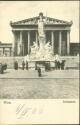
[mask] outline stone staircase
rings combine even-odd
[[[65,65],[65,69],[79,69],[79,64],[80,66],[79,61],[79,57],[77,56],[71,57],[73,56],[68,56],[70,57],[64,57],[63,59],[67,60],[66,61]]]
[[[80,66],[79,61],[79,57],[75,56],[65,56],[60,58],[66,60],[65,65],[65,69],[79,69],[79,64]],[[14,64],[14,61],[17,60],[20,67],[23,59],[23,57],[0,57],[0,63],[4,63],[2,64],[7,63],[8,68],[13,68]],[[33,65],[34,67],[34,62]],[[30,64],[31,66],[31,63]]]

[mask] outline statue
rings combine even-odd
[[[44,23],[42,17],[43,16],[40,16],[40,20],[38,22],[38,29],[39,37],[44,37]]]
[[[41,12],[39,16],[40,18],[38,22],[38,29],[39,39],[40,49],[44,47],[45,42],[45,38],[44,27],[43,14]]]
[[[34,60],[32,61],[36,60],[34,61],[38,60],[37,61],[41,60],[44,61],[42,60],[46,61],[50,60],[48,61],[53,60],[54,60],[52,49],[52,45],[51,47],[50,42],[49,40],[46,44],[45,39],[44,27],[43,14],[41,13],[39,14],[38,27],[38,36],[39,40],[38,38],[39,42],[39,46],[36,41],[33,42],[33,46],[31,48],[31,52],[29,56],[30,58],[26,60]]]

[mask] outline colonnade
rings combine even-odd
[[[26,47],[26,46],[24,46],[23,39],[22,39],[22,33],[23,31],[20,31],[20,36],[19,37],[20,38],[18,46],[19,46],[19,49],[17,51],[20,51],[18,53],[20,53],[21,56],[23,55],[24,56],[24,47]],[[69,55],[70,52],[70,31],[69,30],[67,30],[67,46],[66,47],[67,47],[67,55]],[[62,53],[61,53],[61,50],[62,50],[62,31],[58,31],[59,32],[59,49],[58,49],[58,53],[61,55]],[[54,46],[54,30],[51,31],[51,42],[52,42],[52,50],[53,50],[53,54],[54,54],[54,47],[56,47]],[[27,31],[28,34],[27,35],[28,38],[27,39],[29,40],[27,42],[28,42],[28,55],[30,53],[30,30],[29,31]],[[38,44],[38,33],[37,30],[36,31],[35,33],[37,34],[35,36],[36,36],[36,42]],[[17,37],[14,35],[14,37]],[[26,32],[26,31],[25,32]],[[15,43],[14,43],[15,44]],[[15,50],[14,50],[15,51]]]
[[[71,54],[70,53],[70,31],[67,31],[67,47],[66,45],[67,49],[67,55]],[[59,31],[59,51],[58,52],[61,56],[62,52],[61,54],[62,46],[62,31]],[[54,43],[54,31],[51,32],[51,36],[52,48],[54,54],[54,46],[55,48]]]

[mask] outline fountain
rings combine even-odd
[[[52,46],[50,45],[50,41],[46,43],[45,40],[46,42],[45,38],[44,27],[43,15],[41,12],[39,16],[40,17],[38,23],[38,35],[39,45],[35,42],[33,42],[33,46],[31,48],[31,52],[29,56],[28,54],[25,58],[27,59],[25,60],[32,61],[54,61],[55,60],[55,56],[53,54],[52,50]]]

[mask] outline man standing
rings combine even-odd
[[[26,61],[26,70],[28,70],[28,61]]]
[[[35,70],[37,70],[37,62],[35,62]]]
[[[14,69],[17,70],[18,70],[18,62],[16,60],[14,63]]]
[[[24,71],[25,65],[25,63],[23,59],[22,64],[22,68]]]
[[[65,62],[65,60],[62,60],[61,65],[61,69],[64,70]]]
[[[41,68],[38,68],[38,76],[41,77]]]

